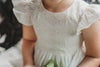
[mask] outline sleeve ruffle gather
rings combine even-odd
[[[81,18],[78,25],[77,32],[76,34],[78,35],[82,33],[81,30],[88,28],[97,20],[100,20],[100,5],[92,4],[90,4],[85,10],[81,17]]]
[[[20,23],[28,26],[32,25],[32,21],[31,20],[32,18],[31,17],[32,13],[35,9],[38,4],[37,2],[36,4],[36,0],[12,0],[14,8],[13,7],[13,11],[16,17],[19,22]]]

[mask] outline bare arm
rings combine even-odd
[[[32,66],[34,63],[34,57],[33,59],[34,51],[35,43],[37,40],[37,38],[35,32],[33,28],[33,26],[27,26],[23,25],[23,42],[22,49],[23,61],[23,65],[26,67],[28,65]]]
[[[100,63],[100,20],[97,20],[94,24],[90,25],[92,26],[86,29],[82,30],[83,34],[84,42],[85,40],[86,50],[86,56],[83,61],[82,61],[78,67],[99,67]]]

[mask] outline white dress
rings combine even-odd
[[[90,4],[92,5],[90,5],[85,2],[81,0],[74,0],[73,4],[67,9],[66,10],[62,12],[56,13],[51,12],[45,9],[43,5],[41,0],[19,0],[12,0],[14,5],[14,9],[13,10],[15,15],[20,23],[25,25],[29,26],[33,25],[34,28],[38,39],[36,43],[35,50],[35,57],[34,55],[36,67],[43,67],[43,65],[47,64],[50,59],[51,61],[51,59],[57,62],[58,66],[59,67],[77,67],[80,62],[82,61],[85,56],[85,52],[82,48],[83,39],[82,35],[81,30],[90,27],[96,20],[100,20],[100,5]]]

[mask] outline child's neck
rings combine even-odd
[[[71,6],[74,0],[42,0],[44,7],[48,10],[52,12],[61,12],[68,8],[69,6],[70,8],[70,4]]]

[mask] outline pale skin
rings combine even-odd
[[[82,62],[77,66],[80,67],[98,67],[100,64],[100,20],[96,20],[89,28],[85,29],[84,29],[80,32],[82,32],[82,35],[84,39],[86,47],[86,52],[85,56],[86,55]],[[22,50],[24,67],[34,67],[34,57],[33,59],[34,53],[34,48],[35,44],[37,41],[38,40],[34,30],[34,27],[33,26],[29,26],[23,25],[23,41]],[[45,8],[49,11],[54,12],[62,12],[72,5],[72,4],[74,0],[42,0]]]

